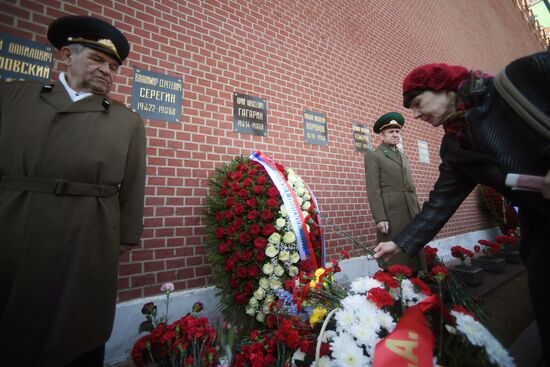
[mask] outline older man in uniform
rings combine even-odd
[[[366,153],[365,158],[366,184],[370,209],[376,224],[378,242],[390,240],[405,227],[420,210],[420,208],[412,180],[408,157],[398,149],[402,128],[404,124],[404,119],[402,115],[396,112],[391,112],[383,115],[374,124],[373,131],[381,136],[382,142],[375,150]],[[425,262],[423,252],[414,257],[410,257],[405,254],[399,254],[390,260],[390,264],[401,264],[409,267],[414,271],[425,270]]]
[[[107,97],[119,66],[129,53],[129,44],[124,35],[110,24],[95,18],[82,16],[70,16],[57,19],[49,26],[48,39],[60,52],[68,70],[54,84],[31,81],[0,83],[0,346],[0,366],[102,366],[105,343],[111,334],[116,301],[117,269],[119,251],[138,245],[142,227],[145,170],[145,137],[142,119],[122,104]]]

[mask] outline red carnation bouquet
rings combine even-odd
[[[467,258],[471,258],[475,255],[474,254],[473,252],[461,246],[455,246],[451,247],[451,255],[456,258],[460,260],[462,265],[465,265],[465,262]]]
[[[255,322],[263,323],[284,282],[295,276],[301,271],[311,271],[324,262],[323,236],[317,202],[304,181],[291,169],[286,168],[260,152],[256,152],[248,158],[238,157],[217,169],[215,175],[209,179],[210,192],[205,209],[208,255],[213,267],[214,279],[219,290],[219,294],[225,317],[246,330],[254,326]]]

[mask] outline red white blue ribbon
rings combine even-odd
[[[296,236],[296,240],[298,245],[298,251],[302,260],[310,259],[315,270],[318,266],[316,258],[307,229],[307,224],[304,217],[295,192],[287,181],[282,172],[277,169],[272,159],[259,151],[256,151],[248,158],[261,164],[266,170],[272,181],[280,194],[284,204],[293,229]]]

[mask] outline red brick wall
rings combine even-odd
[[[121,70],[113,96],[130,105],[132,68],[136,67],[184,78],[183,111],[180,124],[146,120],[148,157],[145,226],[142,246],[120,260],[119,301],[158,293],[158,284],[171,280],[179,290],[211,284],[210,266],[205,255],[201,209],[207,194],[207,179],[217,166],[239,154],[248,155],[255,150],[262,150],[301,175],[315,192],[323,213],[362,240],[374,244],[375,233],[365,194],[363,154],[354,151],[351,131],[352,121],[371,125],[378,115],[396,109],[409,118],[410,113],[401,107],[401,80],[412,68],[425,62],[444,62],[460,64],[494,73],[515,58],[541,49],[512,0],[456,1],[410,0],[210,0],[170,1],[132,0],[62,1],[2,0],[0,7],[0,31],[45,43],[46,26],[56,17],[68,14],[94,15],[110,20],[126,34],[132,46],[132,53]],[[404,131],[404,147],[412,161],[413,173],[421,201],[425,200],[437,176],[438,146],[443,132],[408,118]],[[232,131],[232,92],[261,97],[268,102],[268,137],[239,134]],[[476,198],[472,194],[439,235],[445,237],[493,226],[477,209]],[[303,142],[302,115],[304,108],[327,114],[329,146],[311,145]],[[418,163],[417,139],[428,141],[431,164]],[[348,245],[334,234],[328,233],[327,253],[333,255]]]

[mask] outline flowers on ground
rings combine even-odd
[[[486,256],[490,256],[498,254],[500,251],[500,244],[494,241],[484,240],[478,240],[478,243],[482,246],[481,249],[482,253]]]
[[[452,247],[451,248],[451,255],[456,258],[460,260],[462,265],[465,265],[465,261],[468,257],[471,258],[475,255],[474,254],[473,252],[461,246],[454,246]]]

